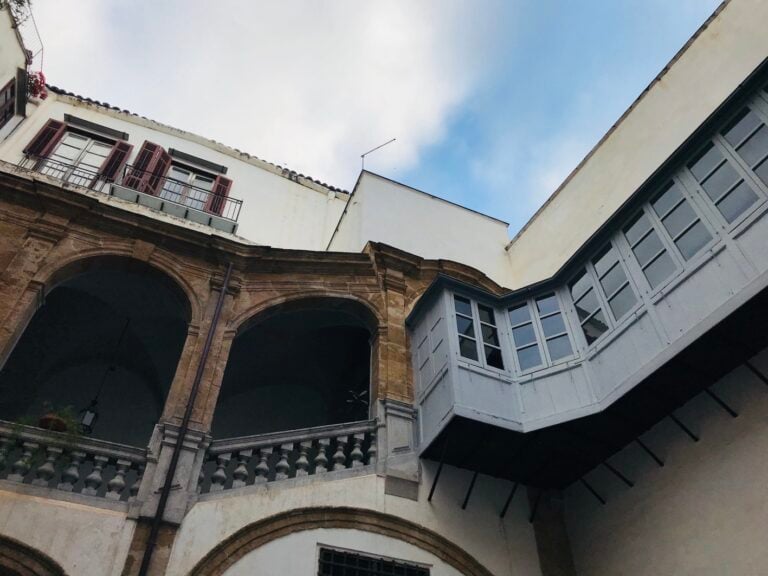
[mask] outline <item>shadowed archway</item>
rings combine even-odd
[[[7,576],[66,576],[65,572],[61,566],[45,554],[15,539],[0,535],[0,574]]]
[[[26,419],[32,424],[46,411],[46,404],[59,409],[69,406],[76,415],[94,402],[98,418],[91,433],[95,438],[137,446],[145,446],[154,425],[160,417],[186,335],[190,314],[189,302],[181,288],[162,272],[140,261],[114,257],[81,261],[54,275],[56,283],[47,293],[44,304],[37,310],[0,373],[0,419],[11,421]]]
[[[377,323],[372,313],[360,303],[349,299],[316,297],[294,300],[271,307],[252,318],[241,327],[232,344],[213,421],[213,437],[222,438],[298,429],[369,419],[370,397],[371,336],[375,333]]]

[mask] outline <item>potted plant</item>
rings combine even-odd
[[[38,421],[38,427],[52,431],[73,434],[79,433],[79,425],[74,411],[71,406],[66,406],[58,409],[54,407],[46,401],[43,406],[44,408],[44,413]]]

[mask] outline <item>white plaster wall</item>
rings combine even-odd
[[[223,493],[215,499],[196,503],[183,521],[172,550],[167,575],[180,576],[187,574],[198,561],[215,546],[241,528],[259,520],[291,509],[320,506],[340,506],[374,510],[409,520],[437,532],[462,548],[497,576],[541,576],[533,531],[527,519],[529,508],[523,491],[518,492],[504,520],[498,517],[513,484],[483,476],[479,477],[466,511],[460,507],[473,473],[445,466],[431,504],[426,500],[436,465],[425,461],[418,502],[384,494],[384,478],[372,474],[350,478],[309,482],[299,486],[281,488],[278,483],[270,483],[244,495],[234,496]],[[364,534],[359,542],[366,547],[377,543]],[[318,541],[319,536],[309,536],[305,542]],[[305,572],[280,572],[289,576]],[[391,555],[407,558],[398,552]]]
[[[320,529],[296,533],[272,542],[247,554],[225,572],[225,576],[251,576],[255,574],[279,574],[285,576],[315,576],[318,572],[319,550],[321,546],[344,549],[376,556],[383,556],[422,565],[429,567],[431,576],[462,576],[460,572],[431,554],[419,548],[398,540],[377,534],[341,529]]]
[[[768,55],[768,36],[764,27],[768,19],[768,3],[763,0],[731,0],[715,20],[702,33],[643,98],[607,139],[510,245],[509,258],[514,286],[526,285],[551,276],[644,182]]]
[[[57,562],[71,576],[119,576],[125,563],[135,524],[127,519],[126,514],[84,505],[0,490],[0,534],[11,537],[42,552]]]
[[[26,68],[26,58],[15,31],[12,27],[12,19],[7,8],[3,7],[0,11],[0,89],[15,76],[18,68]],[[5,7],[5,2],[0,3]]]
[[[586,478],[609,502],[603,507],[578,483],[566,491],[566,518],[578,576],[612,575],[639,576],[675,575],[680,576],[753,576],[768,574],[768,547],[764,544],[768,521],[768,391],[766,385],[741,366],[711,388],[740,414],[738,418],[732,418],[705,395],[701,394],[677,411],[676,416],[701,437],[698,443],[692,442],[668,417],[642,436],[643,441],[666,462],[661,469],[636,445],[631,445],[610,460],[612,464],[636,483],[629,489],[604,470],[594,470]],[[768,373],[768,353],[764,352],[753,361],[764,373]]]
[[[16,164],[21,159],[23,149],[47,120],[51,118],[63,120],[65,113],[127,133],[134,148],[129,163],[133,161],[142,143],[146,140],[228,167],[227,177],[233,180],[230,196],[244,201],[239,220],[238,235],[258,244],[282,248],[324,250],[346,202],[347,194],[334,193],[314,184],[307,186],[293,181],[260,166],[257,160],[249,161],[234,152],[228,153],[226,147],[208,142],[201,138],[167,127],[161,127],[149,121],[51,93],[49,97],[38,106],[35,111],[0,147],[0,159]]]
[[[436,197],[368,172],[364,172],[358,182],[351,200],[349,210],[342,220],[330,246],[330,250],[359,252],[368,241],[381,242],[427,259],[448,259],[476,268],[500,284],[509,286],[510,276],[505,247],[509,239],[506,223],[461,207]]]

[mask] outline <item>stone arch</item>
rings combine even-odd
[[[47,555],[19,541],[9,537],[0,535],[0,572],[12,576],[66,576],[65,572],[61,566]]]
[[[224,540],[205,555],[190,572],[188,576],[221,576],[236,562],[250,552],[272,541],[296,532],[325,528],[352,529],[374,533],[397,539],[425,550],[467,576],[492,576],[491,572],[464,550],[443,536],[421,525],[392,515],[370,510],[342,507],[318,507],[297,509],[275,515],[245,526]]]
[[[366,325],[374,337],[385,323],[379,310],[369,301],[353,294],[324,290],[306,291],[285,294],[269,299],[247,309],[231,319],[227,326],[228,332],[233,337],[237,334],[260,322],[270,315],[279,313],[294,306],[299,308],[303,305],[309,306],[319,303],[326,305],[335,301],[339,306],[357,315]]]
[[[99,266],[138,268],[144,267],[157,273],[158,277],[165,277],[169,285],[173,287],[183,298],[186,309],[187,320],[190,325],[199,325],[201,313],[201,305],[197,294],[187,280],[170,266],[162,267],[152,259],[146,260],[136,258],[131,248],[121,249],[98,249],[83,251],[69,257],[49,263],[41,268],[33,278],[33,282],[42,287],[41,299],[61,283],[77,275]]]

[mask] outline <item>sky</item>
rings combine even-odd
[[[44,70],[48,83],[218,141],[341,188],[351,190],[361,168],[360,154],[395,137],[392,143],[366,157],[366,169],[509,222],[513,236],[716,8],[720,0],[219,0],[215,2],[195,0],[31,0],[44,51],[33,66]],[[232,193],[247,200],[247,189]]]

